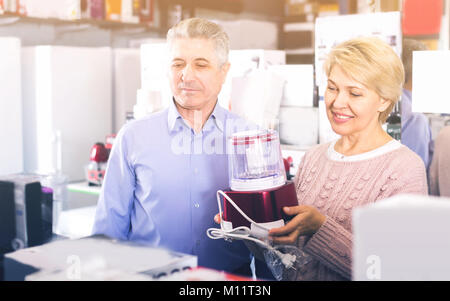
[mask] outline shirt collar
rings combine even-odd
[[[213,111],[208,119],[204,125],[204,130],[212,130],[212,121],[215,125],[222,133],[224,130],[224,125],[227,114],[225,109],[220,106],[217,101]],[[177,119],[184,120],[176,107],[173,97],[169,104],[168,113],[168,126],[169,132],[179,131],[182,128],[176,128]]]
[[[224,131],[224,125],[226,117],[226,110],[219,105],[218,101],[217,101],[214,109],[209,118],[210,119],[214,119],[214,121],[218,129],[222,132]]]
[[[175,128],[176,122],[178,119],[182,119],[182,117],[178,111],[174,103],[174,99],[172,98],[173,99],[169,102],[168,115],[168,126],[169,132],[177,131],[179,129]]]

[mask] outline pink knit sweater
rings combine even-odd
[[[299,247],[306,253],[310,255],[312,260],[301,268],[298,273],[298,280],[350,280],[352,263],[352,221],[351,214],[353,208],[378,201],[396,194],[405,193],[427,194],[427,184],[425,167],[421,159],[405,146],[372,158],[354,162],[344,162],[332,161],[327,155],[327,150],[330,144],[326,143],[315,147],[308,151],[303,158],[294,181],[296,187],[299,204],[314,206],[326,216],[326,220],[319,230],[309,238],[301,237],[299,241]]]

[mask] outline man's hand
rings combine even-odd
[[[221,220],[220,213],[217,213],[214,217],[214,222],[218,224],[222,223],[221,222]]]
[[[326,217],[319,212],[316,208],[311,206],[299,205],[300,206],[286,207],[282,208],[286,214],[291,216],[296,215],[293,219],[288,222],[285,226],[278,228],[271,229],[269,232],[269,238],[271,238],[274,243],[283,244],[296,244],[297,240],[299,236],[310,236],[317,232],[318,230],[325,221]]]

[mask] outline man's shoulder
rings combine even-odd
[[[422,113],[415,112],[411,112],[407,119],[403,122],[402,131],[403,134],[415,136],[419,135],[422,133],[428,133],[430,129],[429,121],[427,117]]]
[[[167,124],[167,109],[153,113],[141,118],[130,121],[124,125],[122,127],[119,132],[122,132],[122,134],[129,133],[138,132],[142,130],[149,131],[149,129],[153,129],[156,127],[160,127],[165,121]]]

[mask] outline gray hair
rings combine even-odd
[[[195,38],[211,40],[214,41],[216,53],[220,66],[228,62],[229,44],[229,38],[225,31],[217,24],[208,20],[200,18],[191,18],[182,21],[171,28],[167,34],[167,43],[170,49],[173,40],[179,38]]]
[[[417,40],[411,39],[403,39],[402,44],[402,61],[404,66],[405,74],[405,83],[406,83],[411,80],[412,76],[412,59],[413,51],[420,51],[427,50],[427,46],[421,42]]]

